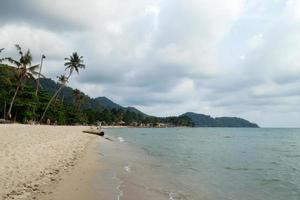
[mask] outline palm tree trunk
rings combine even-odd
[[[40,119],[39,123],[41,123],[43,120],[47,111],[49,108],[49,107],[55,98],[68,81],[72,74],[73,70],[71,70],[67,78],[67,81],[59,87],[59,88],[52,97],[48,103],[44,112],[41,118]]]
[[[4,112],[3,117],[5,121],[6,118],[6,102],[5,100],[4,107]]]
[[[44,57],[42,55],[41,62],[39,69],[39,72],[37,80],[36,91],[36,96],[38,96],[38,93],[40,85],[40,76],[42,68],[43,62]]]
[[[49,107],[58,94],[64,86],[64,84],[59,87],[59,88],[52,97],[48,103],[44,111],[42,116],[39,121],[40,124],[43,120],[47,111],[48,111]]]
[[[18,92],[20,88],[20,85],[18,85],[15,92],[10,104],[9,109],[7,113],[8,120],[9,119],[11,119],[11,112],[13,105],[14,102]]]

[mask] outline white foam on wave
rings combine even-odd
[[[131,172],[131,168],[130,165],[126,165],[125,167],[124,165],[124,170],[128,172],[129,174]]]
[[[123,190],[120,188],[124,186],[124,181],[123,181],[115,175],[111,178],[117,181],[117,188],[116,186],[117,194],[117,200],[121,200],[121,198],[123,195]]]
[[[172,192],[170,192],[169,195],[169,200],[175,200],[173,197],[174,193]]]
[[[125,142],[124,138],[120,137],[116,138],[120,141],[118,142]]]

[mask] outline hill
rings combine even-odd
[[[190,118],[194,124],[195,127],[251,127],[256,128],[260,127],[256,124],[254,123],[252,123],[244,119],[235,117],[220,117],[214,118],[208,115],[194,113],[192,112],[188,112],[183,114],[180,116],[185,116]]]
[[[84,101],[82,102],[81,107],[83,109],[90,109],[98,111],[102,111],[105,109],[111,110],[114,109],[120,109],[126,111],[132,112],[136,114],[140,115],[143,117],[147,117],[148,115],[144,113],[133,107],[124,107],[114,102],[108,98],[103,96],[103,97],[92,98],[85,94],[85,93],[81,92],[84,97]],[[49,78],[44,78],[40,80],[41,84],[41,88],[46,91],[52,94],[57,90],[58,86],[56,82]],[[66,86],[67,87],[64,87],[59,95],[60,99],[65,99],[63,100],[67,103],[72,104],[74,103],[74,97],[73,93],[74,89],[70,87]]]
[[[101,121],[108,125],[125,124],[129,125],[134,124],[140,126],[145,126],[150,127],[157,126],[161,127],[170,126],[185,126],[208,127],[258,127],[257,125],[240,118],[229,117],[213,118],[207,115],[192,113],[186,113],[180,116],[164,117],[160,117],[150,116],[133,107],[124,107],[114,102],[106,97],[102,97],[92,98],[84,93],[79,91],[80,99],[76,98],[73,88],[65,86],[58,95],[55,100],[50,106],[49,110],[46,114],[45,118],[55,121],[59,124],[94,124],[98,121]],[[48,78],[40,79],[41,89],[36,97],[35,92],[35,80],[29,79],[24,87],[20,90],[18,94],[12,110],[13,120],[20,122],[24,122],[32,120],[38,120],[45,108],[51,97],[59,87],[58,83]],[[12,98],[16,87],[16,70],[11,66],[0,64],[0,116],[4,116],[5,108]]]

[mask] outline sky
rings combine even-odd
[[[244,118],[265,127],[300,127],[300,1],[294,0],[147,0],[7,0],[0,0],[0,47],[6,49],[2,55],[18,56],[13,44],[19,44],[25,49],[31,48],[34,58],[34,62],[38,64],[42,54],[47,55],[43,67],[43,74],[54,79],[59,75],[64,73],[64,58],[76,51],[83,56],[87,67],[77,75],[73,76],[69,85],[86,93],[92,97],[105,96],[124,106],[133,106],[150,115],[163,116],[178,115],[188,111],[206,114],[216,117],[221,116],[235,116]]]

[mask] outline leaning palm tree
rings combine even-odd
[[[39,122],[41,123],[45,116],[45,115],[49,108],[51,104],[62,89],[68,81],[68,79],[65,75],[61,75],[57,77],[58,79],[59,87],[55,93],[53,95],[47,105],[43,113],[42,117],[41,117]]]
[[[69,70],[69,72],[68,76],[62,75],[58,77],[60,85],[59,87],[50,100],[47,105],[43,114],[40,119],[40,123],[42,122],[44,118],[46,113],[50,106],[53,101],[58,94],[66,84],[74,71],[75,70],[79,75],[79,69],[85,69],[85,65],[83,59],[82,55],[81,57],[77,52],[74,52],[69,58],[65,58],[66,61],[64,65],[66,66],[66,69],[64,70]]]
[[[16,89],[12,98],[7,114],[8,119],[11,119],[11,113],[14,102],[19,91],[26,83],[26,82],[29,78],[35,80],[35,76],[39,75],[39,73],[35,71],[38,69],[39,65],[35,65],[33,66],[31,65],[32,59],[32,55],[29,49],[24,53],[19,45],[15,45],[20,57],[18,60],[16,60],[10,57],[7,57],[0,60],[1,62],[3,61],[7,61],[13,65],[16,69],[15,77],[16,83]]]
[[[37,78],[36,90],[35,94],[37,95],[35,96],[38,96],[38,92],[40,87],[40,75],[42,70],[43,60],[47,57],[43,54],[41,58],[41,63],[39,67],[39,74]]]

